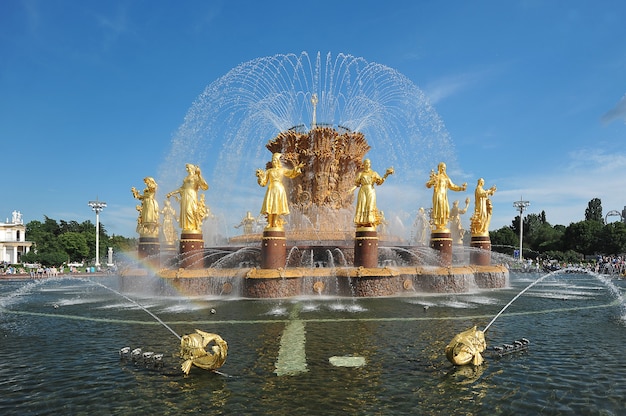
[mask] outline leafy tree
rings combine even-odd
[[[80,233],[84,231],[78,222],[74,221],[69,221],[69,222],[62,220],[59,221],[61,233],[65,233],[70,232]]]
[[[602,214],[602,208],[601,201],[599,198],[595,198],[589,201],[587,209],[585,211],[585,220],[590,221],[597,221],[604,225],[604,220]]]
[[[492,250],[506,254],[512,255],[514,251],[519,245],[519,239],[511,228],[506,226],[497,230],[490,232],[490,238],[492,245]]]
[[[551,226],[547,223],[544,223],[537,232],[534,249],[539,252],[560,251],[563,249],[563,237],[566,227],[562,225]]]
[[[64,250],[67,254],[70,261],[81,261],[87,258],[89,254],[89,248],[84,234],[76,232],[67,232],[59,235],[59,241]]]
[[[78,261],[95,259],[95,248],[96,226],[88,220],[80,224],[75,221],[63,221],[58,222],[45,216],[44,222],[35,220],[26,224],[26,238],[34,243],[31,251],[22,256],[22,261],[30,263],[40,263],[46,266],[59,265],[70,260]],[[114,252],[118,253],[136,250],[137,244],[137,239],[131,239],[120,236],[108,237],[105,225],[100,224],[99,251],[102,257],[106,255],[108,247],[112,247]]]
[[[596,254],[600,252],[599,239],[603,227],[602,223],[598,221],[589,220],[570,224],[566,229],[563,238],[563,245],[565,249],[570,249],[586,255]]]
[[[541,220],[543,219],[537,214],[528,214],[524,219],[523,223],[524,229],[523,237],[524,245],[525,246],[533,250],[535,250],[541,242],[540,238],[540,231],[546,222]]]
[[[614,222],[605,225],[601,231],[599,241],[600,247],[599,247],[602,254],[613,255],[617,255],[626,252],[626,224],[619,222]]]

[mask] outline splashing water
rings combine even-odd
[[[608,288],[612,295],[617,298],[621,305],[622,311],[622,315],[626,315],[626,303],[625,303],[620,290],[608,279],[604,276],[582,268],[569,267],[567,268],[557,270],[544,275],[527,286],[514,297],[495,315],[482,332],[486,332],[489,328],[496,320],[513,302],[530,289],[548,277],[568,272],[575,272],[588,274],[598,279]]]
[[[424,94],[413,82],[392,68],[347,54],[311,56],[303,51],[301,54],[282,54],[254,59],[239,65],[209,85],[193,104],[173,138],[170,152],[159,169],[159,189],[164,192],[177,188],[184,175],[185,163],[199,164],[204,171],[213,166],[213,172],[206,172],[211,187],[208,201],[215,213],[232,216],[221,220],[236,224],[241,213],[259,204],[262,193],[255,184],[254,169],[264,167],[269,155],[264,145],[280,132],[293,128],[308,129],[315,118],[317,126],[328,125],[364,133],[371,147],[373,166],[393,166],[403,174],[393,178],[394,186],[400,183],[402,177],[408,186],[415,187],[415,178],[425,177],[435,161],[446,160],[449,167],[455,163],[452,144],[444,125]],[[314,93],[319,98],[315,106],[310,102]],[[229,195],[223,199],[211,195]]]
[[[158,322],[166,328],[180,340],[181,340],[181,336],[176,333],[176,332],[157,316],[152,312],[148,309],[140,304],[136,301],[120,292],[113,289],[99,282],[93,281],[88,279],[84,279],[91,283],[99,286],[123,298],[132,303],[147,313],[151,316]]]

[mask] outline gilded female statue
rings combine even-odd
[[[463,244],[463,238],[465,234],[465,230],[462,225],[461,215],[465,214],[469,208],[470,198],[466,198],[464,208],[460,208],[458,200],[453,202],[453,206],[450,212],[450,220],[451,226],[450,228],[452,236],[451,236],[454,244]]]
[[[176,198],[180,203],[179,225],[183,232],[201,232],[203,214],[199,214],[199,207],[198,193],[200,189],[207,191],[208,185],[201,173],[200,167],[189,163],[185,165],[188,174],[183,181],[182,186],[178,189],[167,194],[167,198],[178,194]]]
[[[420,207],[414,223],[414,227],[416,230],[415,242],[421,245],[428,245],[428,241],[430,234],[431,228],[430,221],[426,212],[423,207]]]
[[[234,228],[239,228],[243,225],[244,234],[251,234],[253,231],[254,224],[257,222],[256,218],[252,217],[251,212],[249,211],[248,210],[246,215],[238,225],[234,226]]]
[[[363,161],[363,169],[356,175],[355,184],[351,191],[353,191],[358,187],[360,188],[357,197],[357,202],[354,222],[357,227],[375,227],[380,224],[381,218],[376,206],[376,193],[373,185],[382,185],[388,176],[394,173],[393,168],[388,168],[383,178],[376,172],[371,169],[371,162],[368,158]]]
[[[141,237],[158,237],[159,217],[159,208],[156,199],[157,184],[152,177],[147,177],[143,179],[146,186],[141,195],[135,187],[130,188],[132,193],[135,198],[141,201],[141,205],[136,207],[139,213],[136,230]]]
[[[163,221],[162,226],[163,234],[166,244],[171,245],[175,243],[177,237],[175,228],[174,224],[176,212],[172,206],[170,200],[166,199],[164,202],[164,207],[161,213],[163,214]]]
[[[446,231],[450,216],[450,208],[447,195],[448,189],[455,191],[465,191],[467,187],[466,183],[460,186],[455,185],[448,176],[446,172],[446,166],[444,162],[440,162],[438,166],[438,172],[431,171],[430,178],[426,185],[427,188],[434,188],[433,192],[431,218],[432,219],[435,231]]]
[[[474,213],[471,218],[470,230],[472,235],[481,236],[487,235],[492,213],[492,206],[489,197],[495,193],[496,189],[495,185],[488,189],[484,190],[484,179],[480,178],[477,183],[477,186],[475,190],[475,208]]]
[[[294,169],[288,169],[283,167],[280,161],[281,153],[274,153],[272,157],[271,168],[266,170],[260,169],[256,170],[257,181],[259,185],[263,187],[267,186],[267,190],[265,195],[260,213],[266,216],[268,225],[265,229],[278,228],[282,228],[283,222],[281,216],[289,214],[289,210],[286,191],[282,182],[283,176],[290,178],[294,178],[302,173],[301,169],[303,164],[296,165]]]

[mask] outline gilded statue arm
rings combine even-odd
[[[459,210],[460,214],[465,214],[467,211],[470,203],[470,199],[468,196],[465,201],[466,204],[464,209],[461,209]]]
[[[264,187],[267,185],[268,177],[267,171],[266,171],[262,169],[257,169],[256,171],[257,181],[260,186]]]
[[[298,176],[302,173],[302,167],[305,165],[302,163],[298,163],[293,169],[289,170],[285,170],[284,175],[289,178],[294,178]]]
[[[381,178],[377,181],[377,185],[379,185],[383,184],[387,177],[390,175],[394,174],[394,170],[393,167],[391,167],[387,169],[383,177]]]
[[[453,184],[452,181],[449,181],[449,184],[448,188],[454,191],[465,191],[467,188],[467,183],[464,183],[460,186]]]
[[[361,172],[359,172],[356,177],[354,181],[354,186],[353,186],[348,190],[348,194],[351,194],[362,184],[360,183],[361,179]]]

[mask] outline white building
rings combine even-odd
[[[18,211],[13,211],[11,221],[7,218],[6,222],[0,222],[0,263],[5,262],[11,264],[16,264],[21,262],[21,256],[24,254],[29,252],[33,242],[28,242],[25,237],[26,229],[22,219],[22,214]]]

